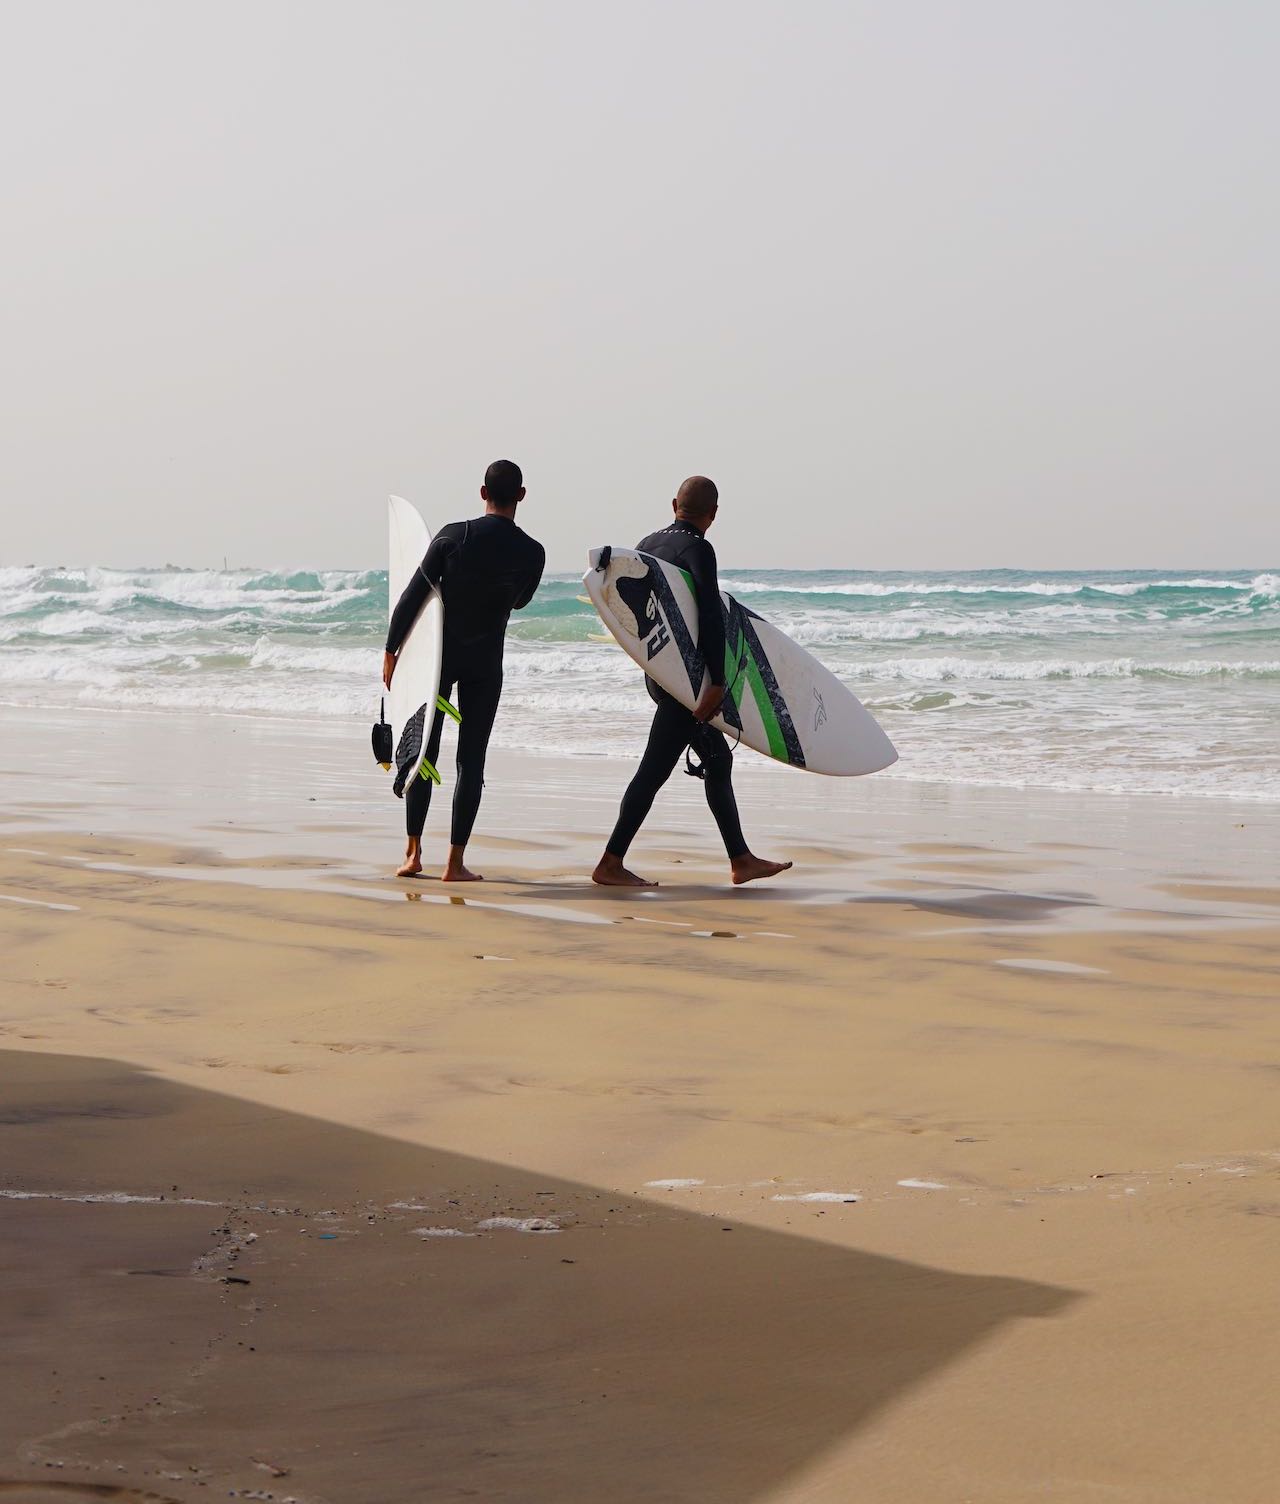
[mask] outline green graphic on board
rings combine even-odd
[[[726,613],[725,678],[727,699],[731,702],[740,724],[742,702],[745,691],[749,687],[768,742],[770,755],[783,762],[803,766],[803,757],[797,740],[794,747],[790,744],[783,721],[790,725],[791,718],[768,660],[754,643],[749,644],[739,603],[730,598],[733,609]],[[696,600],[697,594],[693,576],[687,571],[674,565]],[[730,644],[729,631],[736,629],[736,642]]]

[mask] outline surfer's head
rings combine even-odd
[[[718,490],[714,482],[704,476],[691,476],[682,483],[672,504],[675,515],[682,520],[688,521],[705,532],[715,518],[718,507]]]
[[[492,509],[505,512],[512,512],[525,495],[522,473],[518,465],[508,460],[496,460],[487,467],[480,495]]]

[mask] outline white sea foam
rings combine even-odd
[[[722,582],[825,661],[878,716],[900,750],[900,762],[884,777],[1011,786],[1209,794],[1244,799],[1280,799],[1280,571],[1178,571],[1072,574],[840,575],[729,570]],[[385,573],[371,571],[103,569],[0,566],[0,701],[11,706],[176,711],[366,722],[376,714],[387,605]],[[529,610],[512,617],[495,745],[563,755],[634,757],[645,736],[651,709],[639,670],[614,644],[589,640],[601,627],[573,576],[550,577]]]
[[[847,1192],[819,1191],[800,1194],[779,1193],[769,1198],[775,1202],[826,1203],[854,1203],[861,1199],[861,1192]]]
[[[1163,662],[1142,662],[1129,657],[1091,660],[1051,659],[1013,660],[926,656],[869,661],[858,664],[859,677],[870,680],[906,679],[915,682],[944,683],[954,681],[1017,682],[1062,679],[1129,679],[1137,677],[1192,678],[1228,677],[1245,678],[1271,678],[1280,676],[1280,660],[1186,660]]]
[[[68,912],[79,912],[79,906],[71,904],[34,899],[29,897],[0,893],[0,902],[10,903],[18,905],[36,907],[48,910]]]
[[[50,1200],[73,1203],[122,1205],[127,1204],[157,1204],[210,1207],[220,1207],[224,1203],[196,1198],[139,1194],[122,1192],[80,1193],[53,1191],[28,1191],[12,1189],[0,1189],[0,1198],[14,1200]]]
[[[528,1218],[517,1218],[506,1216],[495,1216],[477,1222],[476,1227],[480,1231],[497,1230],[508,1230],[520,1233],[555,1233],[561,1231],[557,1224],[546,1219],[534,1217]]]
[[[1095,593],[1129,596],[1160,590],[1216,590],[1275,594],[1277,576],[1269,574],[1256,575],[1252,580],[1194,577],[1173,577],[1150,580],[1119,580],[1099,578],[1048,580],[1034,578],[1014,580],[998,578],[978,582],[958,579],[927,580],[859,579],[835,582],[801,583],[788,580],[770,580],[722,574],[721,588],[732,595],[783,594],[875,597],[953,595],[1017,595],[1066,596]]]
[[[1026,958],[1002,958],[995,963],[1006,968],[1073,975],[1104,975],[1108,974],[1104,969],[1059,960]]]
[[[255,643],[248,658],[248,667],[255,669],[277,669],[289,672],[356,674],[368,682],[375,682],[381,669],[382,651],[363,644],[317,647],[273,641],[263,635]]]

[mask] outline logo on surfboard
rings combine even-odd
[[[646,658],[649,662],[670,643],[671,639],[667,624],[658,603],[651,571],[647,569],[642,577],[619,577],[616,582],[618,593],[635,618],[637,625],[637,635],[645,644]]]
[[[813,728],[815,732],[828,721],[828,717],[822,695],[818,690],[813,688],[813,697],[816,703],[813,722]]]
[[[660,612],[656,611],[656,604],[655,611],[657,619],[657,625],[653,633],[645,642],[647,659],[651,661],[662,649],[668,645],[670,638]]]

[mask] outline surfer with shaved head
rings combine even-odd
[[[541,579],[545,561],[544,547],[515,524],[516,508],[526,495],[520,468],[510,460],[499,460],[488,466],[480,492],[485,508],[483,516],[441,527],[392,614],[384,656],[384,684],[390,688],[397,657],[433,587],[439,589],[444,605],[444,634],[439,693],[449,701],[456,683],[460,714],[456,759],[457,779],[452,809],[451,842],[442,880],[473,881],[480,877],[466,868],[464,856],[481,801],[487,748],[502,691],[505,632],[510,613],[529,604]],[[421,840],[431,796],[432,780],[418,776],[405,790],[398,779],[395,792],[405,798],[407,838],[405,860],[396,875],[413,878],[422,872]],[[445,711],[436,709],[425,756],[434,765],[438,754]]]
[[[631,843],[682,754],[691,749],[699,756],[701,767],[689,770],[703,778],[707,801],[724,842],[735,885],[773,876],[791,867],[791,863],[766,860],[751,853],[743,836],[732,784],[732,753],[723,733],[707,724],[718,712],[725,697],[725,637],[715,552],[705,535],[718,514],[717,486],[705,476],[685,479],[672,503],[674,522],[641,540],[637,550],[684,570],[691,580],[698,610],[698,649],[710,679],[691,711],[646,676],[646,688],[656,707],[647,746],[639,767],[623,797],[617,823],[592,876],[595,883],[607,886],[656,886],[627,869],[624,860]]]

